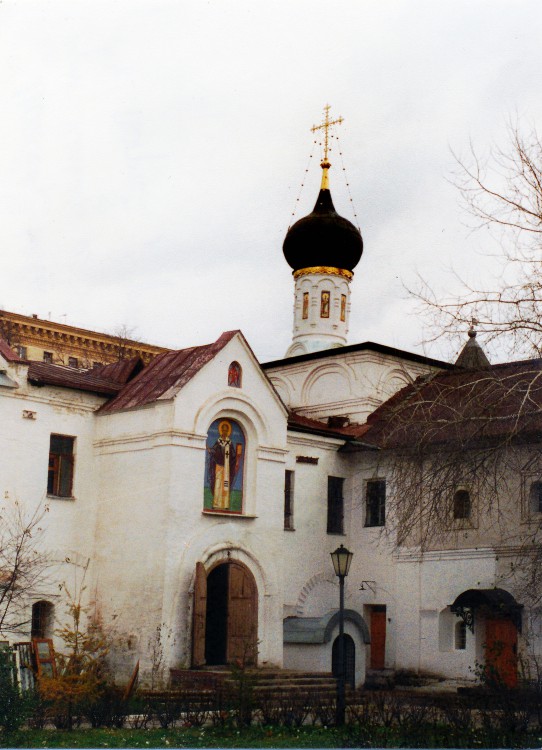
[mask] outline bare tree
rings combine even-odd
[[[542,362],[536,360],[471,369],[458,368],[420,378],[390,399],[371,415],[362,441],[378,448],[374,472],[387,477],[390,488],[385,531],[398,547],[410,547],[418,550],[457,549],[482,546],[497,549],[502,558],[501,579],[514,578],[516,589],[521,589],[527,601],[534,603],[542,600],[542,530]]]
[[[114,339],[113,346],[114,356],[116,360],[120,361],[134,356],[133,348],[136,343],[133,339],[135,328],[123,323],[115,328],[112,333]]]
[[[0,632],[2,636],[18,632],[28,624],[28,597],[36,592],[45,579],[49,563],[46,555],[40,548],[39,542],[42,533],[41,522],[48,510],[47,506],[39,505],[33,513],[26,513],[18,501],[8,505],[4,504],[0,509]]]
[[[509,127],[508,144],[503,148],[493,148],[485,159],[480,158],[472,146],[469,157],[465,159],[455,155],[457,170],[453,180],[460,192],[473,228],[487,228],[500,243],[500,281],[489,285],[495,288],[469,285],[462,278],[463,292],[458,298],[444,300],[422,280],[421,288],[415,293],[432,316],[434,334],[429,340],[434,340],[444,333],[452,335],[465,331],[474,318],[477,322],[478,328],[487,341],[498,340],[499,346],[515,357],[542,354],[542,143],[535,129],[523,136],[516,124]]]

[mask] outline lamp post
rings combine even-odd
[[[338,657],[339,671],[337,685],[336,716],[336,725],[340,726],[345,724],[345,663],[344,640],[344,579],[348,574],[353,554],[341,544],[331,555],[335,573],[339,577],[340,593],[339,620],[339,632]]]

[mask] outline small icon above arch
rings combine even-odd
[[[242,370],[241,366],[236,360],[230,363],[228,370],[228,386],[240,388],[242,384]]]

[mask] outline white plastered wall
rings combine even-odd
[[[286,449],[286,411],[241,337],[236,337],[175,396],[145,407],[98,417],[99,435],[96,444],[100,465],[100,519],[97,548],[99,569],[97,582],[102,610],[109,620],[114,617],[119,631],[128,636],[133,650],[124,649],[125,664],[119,664],[126,672],[136,656],[140,658],[143,675],[150,669],[149,643],[159,625],[167,635],[166,668],[191,666],[191,597],[195,567],[198,560],[208,566],[216,553],[242,560],[252,572],[258,585],[260,662],[282,664],[282,561],[284,464]],[[203,513],[203,490],[206,434],[212,422],[221,416],[237,420],[246,435],[244,513],[240,516]],[[228,366],[234,360],[242,366],[242,388],[227,386]]]

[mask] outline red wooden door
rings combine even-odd
[[[502,681],[509,687],[515,687],[517,683],[517,626],[509,619],[487,619],[486,624],[486,642],[485,646],[486,656],[486,665],[490,677],[494,670]]]
[[[244,664],[255,664],[257,660],[257,589],[255,581],[250,571],[243,565],[236,563],[229,563],[228,604],[227,662],[230,663],[237,660]]]
[[[204,565],[198,561],[196,568],[193,602],[192,644],[192,667],[202,666],[205,662],[206,613],[207,601],[207,577]]]
[[[382,609],[375,609],[371,610],[370,625],[371,623],[371,654],[370,665],[371,669],[384,669],[385,665],[385,652],[386,630],[386,611],[383,607]]]

